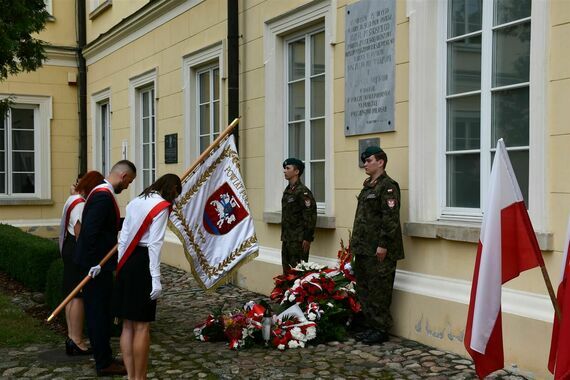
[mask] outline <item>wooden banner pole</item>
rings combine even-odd
[[[195,168],[210,154],[223,139],[231,133],[239,123],[239,118],[235,118],[226,128],[195,161],[191,166],[184,174],[181,178],[184,182],[185,178],[192,173]],[[47,319],[47,322],[49,322],[62,311],[65,307],[81,290],[89,281],[91,278],[88,274],[54,310]],[[98,264],[102,267],[116,252],[118,247],[116,244]]]

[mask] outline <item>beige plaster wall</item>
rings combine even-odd
[[[76,46],[76,23],[75,0],[52,0],[52,12],[53,20],[47,22],[45,30],[39,34],[39,38],[50,43],[50,44],[58,46]]]
[[[109,87],[111,94],[111,145],[111,162],[121,159],[121,141],[128,140],[129,159],[133,159],[134,146],[131,140],[131,106],[129,96],[129,80],[152,69],[157,69],[156,106],[157,159],[157,176],[170,172],[182,175],[187,168],[184,163],[184,150],[187,143],[184,130],[184,101],[182,63],[185,56],[225,39],[226,34],[225,19],[225,2],[218,0],[212,0],[199,4],[187,12],[164,24],[131,43],[89,66],[88,85],[88,104],[92,103],[90,96]],[[164,134],[178,132],[178,164],[164,164]],[[88,149],[89,165],[93,166],[93,137],[91,107],[88,105]],[[118,197],[122,208],[136,193],[133,186]],[[222,91],[226,93],[226,83],[222,80]]]
[[[101,34],[106,32],[122,20],[138,10],[148,3],[150,0],[113,0],[111,6],[95,16],[93,16],[90,7],[90,1],[86,0],[87,40],[88,43],[94,40]],[[74,3],[74,0],[59,0],[60,1],[68,1]],[[58,0],[53,0],[57,2]]]
[[[77,88],[67,83],[68,73],[76,74],[76,68],[52,66],[45,66],[34,72],[21,74],[0,83],[0,94],[51,96],[53,109],[51,124],[51,174],[51,199],[54,204],[45,206],[31,205],[20,206],[12,205],[1,205],[1,220],[6,221],[32,219],[36,220],[60,218],[63,205],[69,194],[70,185],[74,182],[78,172],[79,136],[78,125]]]

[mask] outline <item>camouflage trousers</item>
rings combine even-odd
[[[292,267],[294,267],[302,261],[308,262],[309,252],[304,252],[302,246],[302,241],[283,241],[282,244],[282,252],[281,252],[283,272],[284,273]]]
[[[390,310],[397,261],[386,258],[382,263],[374,256],[370,256],[356,255],[354,263],[354,270],[356,278],[356,290],[357,296],[361,304],[363,313],[367,324],[369,328],[373,328],[383,332],[389,332],[392,326],[393,322]]]

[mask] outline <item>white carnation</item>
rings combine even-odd
[[[312,327],[308,327],[306,331],[306,341],[314,339],[316,336],[316,327],[314,326],[310,326]]]
[[[301,341],[305,339],[305,337],[300,328],[299,327],[295,327],[290,330],[292,338],[297,340]]]
[[[295,348],[299,347],[299,342],[295,340],[290,340],[288,343],[288,347],[292,349]]]
[[[281,344],[280,344],[276,347],[280,350],[285,350],[285,345]]]

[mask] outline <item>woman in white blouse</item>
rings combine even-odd
[[[90,193],[93,188],[103,181],[104,177],[102,174],[96,171],[90,171],[83,176],[72,188],[71,195],[64,204],[60,227],[59,245],[64,265],[63,285],[62,287],[64,296],[69,294],[77,285],[81,280],[81,274],[73,258],[75,254],[76,241],[81,229],[81,218],[86,197]],[[91,354],[91,350],[87,348],[83,340],[84,309],[82,295],[80,291],[75,298],[66,305],[65,312],[66,320],[68,331],[65,345],[67,354],[71,356],[78,355],[87,355]]]
[[[146,379],[150,338],[150,322],[155,320],[157,298],[161,296],[162,289],[160,278],[160,257],[171,204],[181,192],[181,179],[173,174],[165,174],[129,203],[126,208],[126,215],[119,238],[118,251],[117,279],[114,298],[114,309],[116,317],[123,319],[123,326],[120,343],[123,358],[129,379]]]

